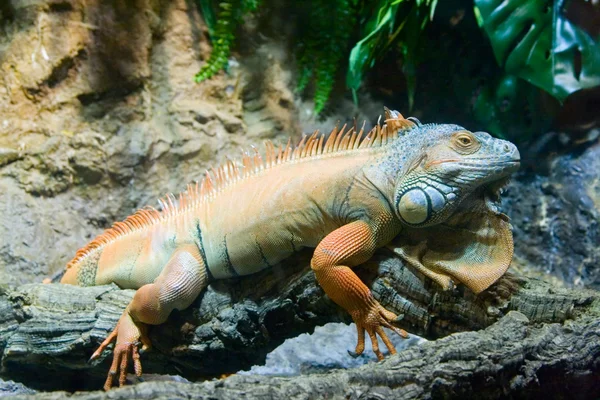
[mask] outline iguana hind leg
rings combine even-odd
[[[196,245],[189,245],[176,250],[162,272],[153,283],[142,286],[137,292],[119,320],[115,329],[100,346],[93,355],[91,359],[96,359],[111,342],[116,339],[116,343],[113,354],[113,361],[104,386],[104,390],[109,390],[113,384],[113,378],[118,374],[119,385],[122,386],[125,382],[130,357],[134,360],[134,372],[140,377],[142,370],[138,348],[141,343],[143,349],[150,348],[150,342],[146,333],[148,325],[155,325],[164,323],[173,309],[186,309],[207,285],[206,269]]]
[[[365,221],[356,221],[339,228],[328,235],[318,244],[311,262],[311,266],[315,273],[319,283],[330,298],[339,305],[348,311],[356,324],[358,332],[358,342],[356,348],[356,356],[364,351],[366,330],[372,342],[373,349],[379,360],[384,358],[379,349],[377,335],[381,337],[391,354],[395,354],[396,350],[382,328],[387,327],[406,339],[408,335],[405,331],[392,325],[397,316],[384,308],[375,300],[367,287],[350,268],[368,260],[372,255],[376,247],[372,228]]]

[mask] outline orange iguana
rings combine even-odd
[[[176,200],[171,194],[161,201],[162,211],[146,208],[115,224],[80,250],[67,267],[61,283],[85,285],[100,285],[114,282],[122,288],[138,289],[114,330],[93,354],[95,360],[115,338],[114,358],[104,387],[109,390],[117,373],[120,386],[124,384],[130,357],[138,377],[142,372],[138,345],[148,348],[147,326],[164,323],[172,310],[186,308],[212,280],[251,274],[272,266],[304,247],[316,248],[310,264],[319,283],[330,298],[350,313],[359,333],[355,354],[364,352],[365,330],[369,335],[378,358],[383,358],[377,343],[378,334],[392,354],[396,351],[381,327],[387,327],[406,338],[407,333],[393,325],[398,316],[381,306],[351,269],[369,259],[377,248],[384,246],[397,237],[395,251],[411,265],[447,289],[455,281],[463,283],[476,293],[487,288],[506,271],[512,257],[513,245],[508,219],[494,208],[493,198],[519,165],[519,153],[514,145],[481,132],[471,132],[457,125],[422,124],[414,118],[404,119],[398,112],[387,110],[384,126],[378,125],[363,138],[363,129],[333,129],[328,138],[316,132],[295,146],[275,147],[267,141],[265,160],[257,153],[243,155],[241,166],[230,161],[206,175],[200,184],[192,185]]]

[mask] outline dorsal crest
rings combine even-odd
[[[405,119],[400,113],[385,108],[385,121],[383,125],[377,124],[364,136],[365,123],[358,129],[355,122],[348,130],[346,124],[339,130],[337,125],[328,135],[322,134],[317,130],[309,136],[305,134],[295,148],[289,139],[285,146],[276,146],[270,141],[265,141],[265,159],[253,145],[250,151],[242,151],[241,161],[237,163],[228,158],[223,164],[206,172],[202,181],[187,185],[187,190],[179,195],[177,200],[172,193],[159,200],[161,212],[150,206],[141,209],[121,222],[117,222],[78,251],[73,259],[67,265],[68,269],[88,255],[95,249],[102,247],[122,236],[172,218],[214,198],[221,191],[230,185],[278,165],[297,162],[310,158],[322,157],[335,153],[385,146],[396,138],[419,124],[409,119]]]

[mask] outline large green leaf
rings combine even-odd
[[[381,56],[395,40],[398,44],[399,48],[403,55],[403,66],[402,71],[407,79],[410,108],[412,108],[416,84],[416,69],[419,59],[419,41],[421,33],[425,25],[433,16],[438,0],[380,0],[375,8],[375,12],[367,21],[362,31],[363,38],[353,47],[349,57],[349,66],[346,79],[347,87],[352,90],[356,103],[356,92],[362,81],[365,72],[373,66],[377,58]]]
[[[349,66],[346,79],[347,86],[352,90],[356,100],[356,92],[360,85],[364,74],[366,70],[372,67],[375,61],[377,52],[389,45],[388,38],[392,34],[396,14],[399,5],[402,0],[393,3],[388,0],[381,0],[375,8],[376,11],[372,17],[368,20],[364,30],[365,36],[352,48],[349,58]]]
[[[560,12],[562,1],[558,0],[554,3],[547,0],[475,0],[476,12],[491,42],[496,59],[505,69],[507,73],[516,75],[543,89],[561,101],[574,91],[600,85],[600,42],[592,38],[585,32],[566,19]]]
[[[406,80],[409,105],[409,112],[413,109],[416,90],[417,69],[419,64],[424,57],[422,32],[428,21],[432,18],[436,2],[434,1],[432,6],[424,0],[417,0],[406,14],[402,16],[403,19],[393,36],[397,38],[398,48],[402,55],[402,65],[401,70]]]

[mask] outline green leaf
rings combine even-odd
[[[353,93],[353,98],[358,98],[356,93],[362,81],[365,72],[373,66],[377,58],[381,56],[393,42],[398,42],[398,46],[403,55],[403,62],[402,71],[407,81],[409,105],[412,109],[416,88],[416,70],[422,55],[420,49],[421,33],[428,21],[432,19],[438,2],[437,0],[416,0],[412,1],[402,0],[389,1],[384,0],[379,2],[372,17],[367,22],[363,30],[363,37],[353,48],[349,57],[349,66],[346,79],[346,83]]]
[[[402,71],[407,83],[407,87],[409,106],[409,111],[412,111],[414,104],[414,99],[416,91],[416,86],[417,68],[424,55],[422,43],[423,42],[421,33],[429,19],[431,14],[427,8],[430,4],[425,4],[425,7],[421,7],[416,3],[405,16],[402,22],[393,36],[398,35],[398,46],[403,55],[402,59]],[[435,7],[435,1],[432,6]]]
[[[554,7],[549,0],[475,0],[476,8],[483,22],[483,26],[490,40],[498,63],[503,66],[506,72],[520,77],[541,88],[561,101],[575,91],[600,85],[600,43],[594,40],[585,32],[573,24],[560,14],[562,1],[556,0]]]
[[[377,51],[380,51],[389,45],[388,37],[391,35],[394,25],[395,16],[399,5],[403,0],[399,0],[391,3],[387,0],[381,0],[376,8],[377,12],[367,21],[364,31],[367,33],[351,50],[349,58],[349,66],[346,78],[346,85],[352,90],[354,94],[361,84],[365,71],[371,67],[375,61]]]
[[[198,5],[200,8],[201,14],[207,26],[209,33],[210,38],[214,40],[214,35],[216,23],[216,19],[211,0],[197,0]]]
[[[539,95],[539,89],[514,75],[504,74],[480,89],[473,103],[473,115],[478,122],[485,126],[487,131],[495,136],[517,142],[522,142],[529,139],[537,133],[546,131],[552,119],[552,115],[542,111],[542,101]]]

